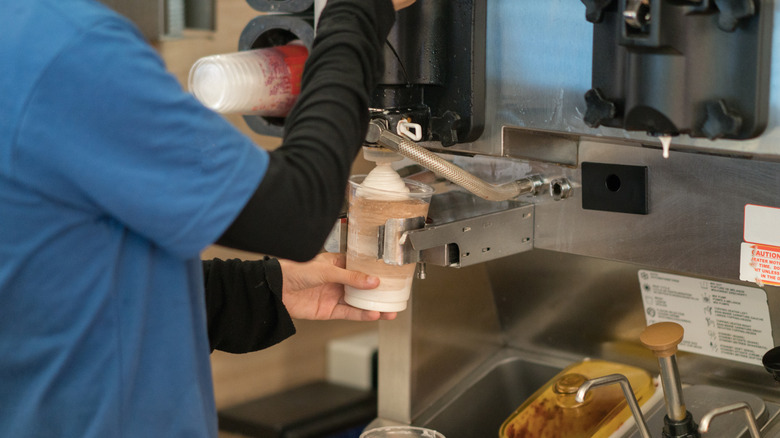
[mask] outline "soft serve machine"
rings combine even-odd
[[[373,120],[366,145],[393,149],[418,162],[399,169],[403,174],[423,179],[437,188],[424,228],[397,231],[400,251],[420,262],[409,307],[397,320],[380,324],[378,418],[370,425],[411,424],[436,429],[449,438],[560,436],[780,436],[780,387],[768,371],[778,367],[773,333],[780,333],[780,65],[780,33],[772,28],[780,7],[769,0],[422,0],[400,12],[385,53],[387,71],[374,96]],[[301,0],[249,0],[250,5],[270,13],[250,22],[240,40],[241,49],[283,44],[297,38],[310,46],[321,2]],[[248,115],[245,120],[260,134],[281,135],[283,120]],[[597,411],[601,395],[609,392],[619,400]],[[627,375],[652,375],[651,384]]]

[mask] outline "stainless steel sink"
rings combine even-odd
[[[503,350],[472,373],[415,420],[414,424],[434,429],[441,432],[448,437],[497,437],[501,423],[530,396],[564,368],[572,361],[556,358],[545,358],[512,350]]]
[[[505,348],[484,363],[415,419],[412,423],[439,431],[448,437],[498,437],[500,426],[525,400],[562,370],[577,359],[573,358],[545,357],[535,353],[527,353]],[[739,401],[746,401],[756,414],[759,425],[763,425],[778,412],[773,403],[767,403],[752,394],[704,385],[695,385],[684,388],[687,405],[696,420],[712,408]],[[712,427],[714,437],[732,437],[745,436],[747,431],[745,424],[737,415],[730,414]],[[660,436],[663,425],[664,406],[663,401],[645,414],[652,436]],[[772,423],[777,423],[769,436],[780,436],[780,417]],[[626,437],[633,438],[638,436],[635,427],[626,432]]]

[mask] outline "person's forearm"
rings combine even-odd
[[[382,51],[386,36],[395,18],[391,0],[330,0],[321,17],[316,40],[304,71],[301,96],[286,121],[284,142],[280,148],[272,152],[268,171],[244,210],[218,242],[226,246],[273,255],[300,261],[308,260],[317,254],[335,221],[343,203],[347,178],[353,161],[360,148],[367,128],[369,97],[382,70]]]
[[[232,353],[244,353],[266,348],[283,340],[295,333],[295,327],[282,301],[282,274],[278,260],[274,259],[252,261],[212,259],[203,261],[208,334],[211,348]]]

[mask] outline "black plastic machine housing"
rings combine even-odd
[[[688,134],[692,137],[747,139],[760,135],[767,125],[770,69],[770,48],[773,8],[771,0],[581,0],[586,6],[586,19],[594,24],[592,71],[592,87],[586,94],[587,111],[584,120],[591,127],[604,126],[643,131],[656,135]]]
[[[378,110],[375,115],[387,119],[391,128],[401,119],[408,119],[423,126],[423,141],[439,141],[445,146],[477,140],[484,128],[485,88],[485,54],[486,0],[424,0],[398,12],[396,24],[388,37],[384,57],[386,69],[372,98],[372,107]]]
[[[384,118],[392,128],[402,119],[422,125],[422,141],[439,141],[445,146],[477,140],[484,128],[485,90],[485,35],[487,0],[424,0],[397,12],[397,19],[384,48],[385,71],[371,99],[372,117]],[[300,40],[311,49],[314,37],[314,13],[313,0],[248,0],[249,4],[260,11],[275,13],[256,17],[248,24],[240,36],[239,51],[285,44],[293,40]],[[284,118],[248,115],[243,117],[253,131],[260,134],[281,137],[283,133]]]

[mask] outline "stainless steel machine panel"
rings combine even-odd
[[[560,201],[544,195],[520,199],[533,205],[533,250],[459,269],[428,266],[428,279],[415,281],[410,308],[395,321],[382,323],[380,333],[379,423],[396,422],[426,425],[446,431],[447,438],[497,436],[497,418],[507,418],[530,386],[543,384],[544,377],[569,363],[590,357],[628,364],[658,373],[657,359],[639,343],[639,335],[647,325],[637,273],[645,269],[743,285],[739,275],[745,204],[780,206],[780,25],[773,32],[768,127],[759,138],[742,141],[694,139],[684,136],[673,137],[670,158],[663,158],[659,139],[640,132],[629,132],[611,128],[590,128],[582,121],[586,110],[584,95],[591,87],[592,40],[593,26],[585,18],[585,6],[579,0],[487,0],[486,127],[480,140],[447,148],[431,143],[425,147],[451,152],[451,160],[493,183],[540,174],[549,180],[565,177],[573,186],[571,196]],[[637,166],[647,170],[647,210],[645,215],[586,209],[582,203],[582,162]],[[780,388],[761,366],[681,351],[678,361],[683,384],[723,388],[763,399],[776,412]],[[780,295],[776,287],[764,286],[773,333],[780,332]],[[763,13],[771,13],[780,24],[780,2],[761,2]]]

